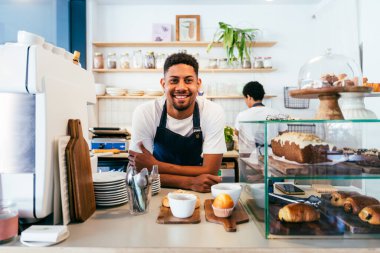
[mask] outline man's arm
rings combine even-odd
[[[158,165],[160,174],[172,174],[182,176],[192,176],[190,177],[198,176],[202,174],[206,174],[217,175],[219,169],[221,165],[223,154],[204,154],[203,159],[203,165],[199,166],[183,166],[159,161],[141,144],[140,146],[142,153],[135,152],[130,149],[130,155],[129,159],[131,160],[132,164],[134,164],[138,170],[145,168],[151,169],[153,165]]]
[[[207,174],[200,175],[195,177],[191,177],[175,175],[167,174],[160,174],[160,178],[162,186],[182,189],[186,189],[195,191],[200,192],[210,192],[211,190],[211,186],[220,182],[221,182],[221,178],[218,176]]]

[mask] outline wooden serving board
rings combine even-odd
[[[321,236],[330,235],[328,236],[337,235],[344,235],[344,225],[338,220],[333,217],[329,217],[321,212],[319,221],[309,222],[294,223],[288,222],[283,222],[278,219],[278,213],[282,206],[277,204],[270,204],[270,234],[275,235],[292,235],[307,236],[311,235],[316,236]]]
[[[363,171],[363,173],[372,174],[380,174],[380,168],[378,167],[377,167],[361,166]]]
[[[308,175],[312,176],[323,175],[362,175],[362,168],[354,164],[346,162],[339,163],[334,165],[299,165],[285,162],[276,160],[272,157],[268,158],[269,167],[274,169],[285,175]]]
[[[200,208],[196,208],[192,216],[187,218],[178,218],[173,216],[171,212],[170,208],[162,206],[161,205],[159,214],[157,218],[156,223],[161,224],[197,224],[201,222],[200,213]]]
[[[204,203],[205,213],[205,217],[207,221],[212,223],[223,224],[224,227],[227,232],[236,232],[237,228],[236,227],[237,224],[245,223],[249,221],[249,219],[248,215],[244,209],[240,202],[236,206],[231,216],[227,218],[223,218],[217,217],[215,216],[212,208],[212,204],[213,200],[211,199],[206,199]]]
[[[96,210],[95,198],[89,152],[89,148],[87,143],[83,136],[80,120],[74,120],[70,119],[68,125],[68,131],[71,138],[66,148],[66,152],[68,169],[69,193],[70,215],[72,221],[77,221],[82,222],[89,218]]]
[[[340,87],[334,86],[334,87],[312,88],[308,89],[304,89],[292,90],[288,92],[291,97],[298,98],[314,99],[319,97],[320,96],[335,94],[339,93],[354,92],[369,93],[373,90],[372,89],[371,87],[359,86],[346,86]]]
[[[346,213],[342,207],[336,207],[330,204],[329,198],[331,194],[322,194],[323,202],[320,207],[327,216],[333,217],[335,216],[336,218],[345,224],[347,230],[354,234],[380,234],[380,225],[372,225],[368,223],[361,220],[357,215]]]

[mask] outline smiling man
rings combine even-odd
[[[201,80],[198,76],[199,65],[195,58],[190,55],[182,53],[177,53],[168,57],[164,65],[164,77],[159,81],[166,95],[162,98],[145,103],[136,108],[133,115],[132,126],[132,138],[129,153],[130,162],[139,169],[146,168],[150,169],[157,163],[161,177],[161,184],[166,187],[188,189],[200,192],[209,192],[212,185],[220,182],[217,172],[220,167],[223,154],[226,150],[223,131],[225,123],[223,109],[217,104],[201,97],[196,97],[201,86]]]

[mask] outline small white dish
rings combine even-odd
[[[184,218],[191,217],[193,214],[195,209],[196,199],[197,199],[195,195],[194,194],[174,193],[169,193],[168,195],[169,205],[172,213],[174,217],[180,218]]]
[[[215,198],[216,198],[216,196],[222,193],[224,193],[230,195],[230,196],[234,202],[234,207],[236,206],[239,200],[242,188],[240,184],[234,183],[218,183],[220,184],[216,184],[211,187],[212,196]]]

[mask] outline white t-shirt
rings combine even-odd
[[[198,96],[197,101],[199,107],[200,119],[200,125],[203,136],[203,154],[221,154],[226,152],[226,146],[224,136],[225,116],[221,106],[213,102]],[[138,143],[142,142],[145,148],[153,154],[154,137],[155,139],[156,130],[159,125],[165,99],[165,98],[147,102],[137,107],[133,114],[132,122],[131,141],[129,149],[137,152],[141,152]],[[180,120],[171,117],[167,114],[167,119],[166,128],[174,132],[183,136],[190,136],[193,132],[193,116]]]
[[[264,124],[246,123],[238,123],[244,121],[265,121],[268,115],[277,115],[281,113],[274,109],[263,106],[259,106],[257,107],[252,107],[239,113],[236,118],[235,123],[235,129],[239,131],[239,149],[243,152],[251,152],[255,148],[257,144],[261,145],[264,144]],[[275,137],[281,132],[287,130],[287,124],[268,124],[268,129],[267,133],[268,141]]]

